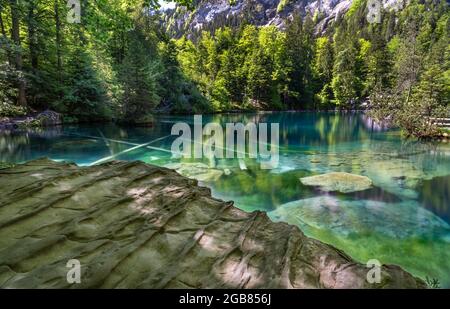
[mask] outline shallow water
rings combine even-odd
[[[361,262],[376,259],[383,263],[397,264],[420,277],[438,278],[442,287],[450,287],[450,146],[424,143],[402,140],[398,131],[386,131],[374,125],[361,114],[297,113],[242,114],[203,116],[203,122],[218,122],[222,124],[233,122],[280,123],[280,161],[278,167],[272,170],[261,170],[257,160],[222,159],[195,161],[172,159],[170,150],[174,137],[170,135],[172,125],[178,121],[193,122],[193,117],[161,117],[153,128],[131,128],[112,125],[79,125],[25,132],[0,132],[0,161],[21,162],[41,157],[74,162],[81,165],[100,163],[109,159],[136,160],[177,169],[181,174],[198,179],[205,185],[211,188],[214,196],[226,200],[234,200],[236,206],[247,211],[264,210],[275,221],[285,221],[299,226],[307,235],[334,245]],[[346,194],[322,191],[318,188],[305,186],[300,182],[300,178],[329,172],[346,172],[370,177],[374,185],[370,189]],[[138,145],[157,140],[143,148]]]

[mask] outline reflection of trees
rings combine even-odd
[[[344,115],[340,114],[322,114],[320,118],[316,120],[315,129],[320,139],[313,142],[325,143],[329,145],[334,145],[341,142],[350,142],[350,141],[366,139],[369,135],[363,124],[360,120],[358,114],[349,113]]]
[[[356,114],[320,113],[285,112],[283,113],[263,114],[265,122],[280,123],[280,142],[281,146],[288,146],[294,144],[305,146],[329,146],[344,142],[353,141],[356,139],[364,139],[368,136],[368,132],[359,119],[359,115]]]
[[[328,146],[335,145],[342,142],[348,142],[360,139],[366,139],[369,135],[370,131],[366,129],[360,118],[360,114],[355,113],[351,113],[343,115],[338,113],[281,112],[282,113],[260,113],[238,114],[227,114],[207,116],[203,116],[203,120],[204,124],[211,122],[220,123],[224,128],[226,123],[241,123],[245,124],[253,122],[257,125],[260,123],[279,123],[280,129],[280,146],[298,145],[305,146]],[[180,118],[177,120],[186,121],[191,124],[193,123],[193,117],[186,117],[184,120]]]
[[[12,131],[5,130],[0,132],[0,161],[7,162],[18,162],[26,160],[29,156],[30,150],[30,142],[29,133],[19,133]]]
[[[61,126],[53,126],[44,128],[38,127],[19,130],[4,130],[0,131],[0,161],[11,162],[22,162],[30,159],[32,156],[31,146],[45,146],[46,142],[51,141],[59,137],[63,134],[63,130]],[[33,138],[42,141],[40,142],[32,142]]]
[[[439,216],[445,220],[450,224],[450,175],[443,177],[437,177],[430,180],[423,181],[419,189],[419,198],[423,206]]]
[[[43,128],[39,127],[34,128],[26,129],[26,131],[21,133],[26,133],[30,135],[30,137],[36,137],[44,139],[48,139],[48,140],[56,138],[62,135],[62,127],[60,126],[53,126],[51,127],[47,127]]]
[[[372,118],[365,114],[361,114],[361,121],[367,130],[372,131],[378,132],[385,131],[389,128],[388,127],[387,125],[376,121]]]

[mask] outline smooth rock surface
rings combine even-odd
[[[368,189],[372,186],[372,181],[367,177],[348,173],[340,172],[333,172],[330,173],[306,177],[300,179],[303,184],[309,186],[315,186],[320,187],[321,190],[329,192],[336,191],[343,193],[347,193],[361,191]]]
[[[207,165],[203,163],[171,163],[164,165],[164,167],[175,170],[180,174],[187,177],[203,182],[217,181],[224,173],[224,171],[215,168],[211,168]]]
[[[425,284],[397,266],[387,265],[382,267],[381,284],[369,284],[366,279],[368,269],[334,247],[307,237],[296,227],[285,223],[273,223],[264,212],[246,213],[225,202],[212,198],[209,189],[198,186],[196,181],[185,178],[173,171],[137,162],[114,162],[92,167],[83,167],[41,159],[0,171],[0,288],[383,288],[423,288]],[[78,259],[81,264],[81,284],[69,284],[66,279],[68,269],[65,264],[72,259]]]

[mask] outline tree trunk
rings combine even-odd
[[[22,67],[23,63],[21,47],[20,36],[20,20],[18,4],[18,0],[9,0],[11,11],[11,17],[12,25],[11,34],[12,40],[16,46],[14,53],[15,55],[14,59],[15,65],[16,70],[22,73]],[[18,104],[25,107],[27,106],[26,97],[26,88],[25,81],[23,77],[19,77],[17,84],[18,92]]]
[[[3,7],[0,7],[0,26],[1,32],[4,38],[7,38],[6,30],[5,29],[3,19]]]
[[[62,63],[61,48],[61,22],[59,12],[59,6],[58,4],[59,0],[55,0],[54,3],[55,24],[56,40],[57,63],[58,78],[60,82],[61,80]]]
[[[36,34],[36,29],[35,10],[36,6],[35,4],[35,0],[27,0],[29,1],[28,6],[29,4],[28,11],[28,30],[29,50],[30,56],[32,68],[33,68],[33,73],[37,73],[36,72],[38,68],[38,52],[37,54],[38,44]]]
[[[7,41],[8,40],[7,37],[8,37],[6,31],[3,20],[3,7],[0,7],[0,27],[1,33],[2,35],[5,40],[5,45]],[[7,58],[10,65],[13,65],[13,59],[12,61],[11,51],[8,45],[6,48]]]

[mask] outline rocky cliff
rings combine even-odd
[[[274,25],[280,28],[284,27],[288,19],[292,18],[293,14],[297,13],[304,17],[308,13],[318,21],[318,30],[322,31],[334,19],[348,10],[353,0],[239,0],[233,1],[231,5],[229,0],[201,0],[196,3],[193,10],[188,10],[182,7],[178,7],[164,12],[163,17],[165,26],[174,37],[179,37],[184,34],[194,36],[203,30],[211,31],[225,25],[230,26],[238,26],[244,22],[250,23],[256,25]]]
[[[181,176],[174,171],[137,162],[114,162],[86,168],[43,159],[0,170],[0,288],[424,288],[425,284],[397,266],[383,265],[381,272],[381,283],[371,285],[366,279],[368,269],[336,248],[307,237],[296,226],[271,222],[264,212],[247,213],[234,207],[232,202],[225,202],[212,198],[209,189],[198,186],[196,181]],[[67,262],[74,259],[81,263],[81,284],[72,284],[67,281]]]

